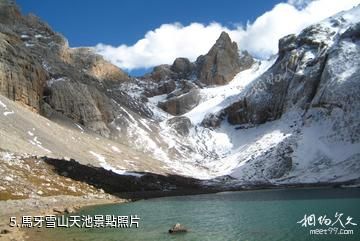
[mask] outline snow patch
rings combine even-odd
[[[7,107],[1,100],[0,102],[0,106],[4,108],[5,109],[7,109]]]
[[[131,172],[125,171],[127,170],[119,169],[115,168],[107,163],[105,157],[95,152],[91,151],[89,151],[89,153],[96,157],[99,162],[100,166],[104,168],[106,170],[108,170],[120,175],[124,175],[140,177],[144,175],[142,174]]]
[[[14,159],[15,157],[14,153],[6,152],[0,152],[0,159],[6,161],[10,161]]]
[[[115,146],[111,146],[111,148],[114,152],[121,153],[123,152],[118,148]]]
[[[93,155],[93,156],[97,158],[97,160],[101,163],[99,164],[103,163],[106,163],[105,157],[99,154],[92,151],[89,151],[89,153]]]
[[[70,81],[65,77],[61,77],[56,79],[54,78],[53,78],[47,81],[48,88],[49,87],[51,87],[54,83],[61,82]]]
[[[75,123],[76,127],[80,129],[81,131],[82,134],[84,131],[83,126],[82,128],[79,124]]]
[[[35,136],[33,132],[29,131],[27,132],[29,136],[33,137],[33,139],[30,139],[29,142],[33,145],[43,150],[44,151],[46,151],[48,153],[52,153],[52,151],[42,146],[42,143],[39,141],[37,136]],[[34,128],[33,129],[34,131]]]
[[[189,118],[194,125],[200,124],[206,115],[210,113],[215,113],[219,111],[232,103],[232,96],[236,96],[240,94],[249,84],[263,73],[275,62],[275,57],[271,60],[261,61],[255,64],[249,69],[241,72],[237,74],[231,82],[227,85],[201,89],[200,92],[201,99],[201,103],[193,109],[184,115]]]
[[[5,116],[6,116],[14,114],[14,111],[7,111],[2,114]]]
[[[25,45],[27,47],[33,47],[34,45],[35,44],[29,43],[26,42]]]

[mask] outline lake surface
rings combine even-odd
[[[214,240],[218,241],[241,240],[255,241],[268,240],[292,240],[296,241],[309,240],[360,240],[360,189],[283,189],[281,190],[267,190],[236,192],[176,197],[169,197],[138,201],[132,203],[100,206],[83,209],[78,215],[114,215],[119,216],[136,214],[140,217],[139,228],[93,228],[89,229],[81,228],[58,228],[45,234],[58,240],[127,240],[154,240],[199,241]],[[187,233],[175,234],[169,234],[167,229],[178,222],[190,229]],[[307,227],[302,227],[302,223],[296,223],[303,219],[305,214],[309,215],[314,214],[316,221],[315,226],[309,226],[312,220],[308,219]],[[310,229],[332,229],[332,234],[310,235]],[[340,220],[345,225],[348,216],[353,218],[350,222],[358,225],[347,224],[345,228],[341,227]],[[339,234],[340,229],[353,230],[353,234]],[[336,212],[343,214],[338,222],[331,226],[336,220]],[[327,215],[321,226],[318,220]],[[334,234],[336,226],[339,233]],[[332,224],[325,225],[330,220]]]

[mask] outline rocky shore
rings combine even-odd
[[[14,200],[0,201],[0,240],[7,241],[12,241],[33,240],[32,236],[38,235],[42,230],[38,229],[11,227],[9,225],[10,221],[10,217],[16,217],[19,222],[22,216],[32,216],[39,215],[43,216],[52,214],[57,215],[64,213],[70,213],[75,212],[81,208],[87,206],[115,203],[122,203],[130,200],[123,199],[107,194],[103,194],[101,195],[94,195],[74,196],[64,195],[32,198],[19,200]]]

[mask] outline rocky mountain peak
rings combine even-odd
[[[144,77],[156,82],[168,80],[195,79],[205,85],[223,85],[229,83],[234,77],[238,73],[249,68],[253,65],[254,61],[252,57],[248,52],[244,51],[240,53],[236,42],[233,42],[228,34],[223,31],[215,43],[206,55],[200,55],[194,63],[190,62],[189,59],[181,57],[175,59],[172,65],[162,65],[154,67],[153,72]]]
[[[212,49],[217,48],[224,48],[224,49],[228,48],[232,48],[237,50],[238,48],[236,43],[232,41],[228,33],[224,31],[220,34],[220,35]]]
[[[225,32],[222,32],[220,36],[214,45],[207,54],[198,58],[196,62],[198,66],[198,79],[203,83],[207,85],[223,85],[229,83],[237,73],[243,70],[250,68],[254,61],[250,55],[246,53],[246,58],[240,58],[237,44],[231,40],[229,35]]]

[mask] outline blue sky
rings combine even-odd
[[[150,1],[152,0],[108,0],[104,1],[94,0],[72,0],[50,1],[28,0],[16,0],[24,13],[33,12],[51,25],[53,29],[64,34],[69,40],[70,46],[93,46],[100,42],[113,45],[126,44],[134,44],[138,39],[142,38],[147,31],[154,29],[165,23],[181,22],[184,26],[194,22],[207,24],[215,21],[227,26],[240,23],[246,24],[248,20],[253,21],[258,16],[272,8],[280,0],[225,0],[221,1],[217,0],[180,0],[176,1],[162,0]]]
[[[214,43],[222,31],[228,32],[233,41],[237,42],[240,50],[246,50],[257,59],[266,59],[277,53],[278,40],[282,37],[289,34],[298,34],[301,30],[310,25],[318,22],[340,11],[348,9],[360,3],[360,0],[221,0],[180,0],[176,1],[162,0],[107,0],[103,1],[93,0],[64,0],[58,1],[16,0],[25,14],[30,12],[34,13],[49,24],[54,30],[63,34],[69,41],[71,47],[87,46],[91,47],[105,58],[132,75],[140,75],[159,64],[171,64],[176,57],[186,57],[193,61],[200,55],[206,53]]]

